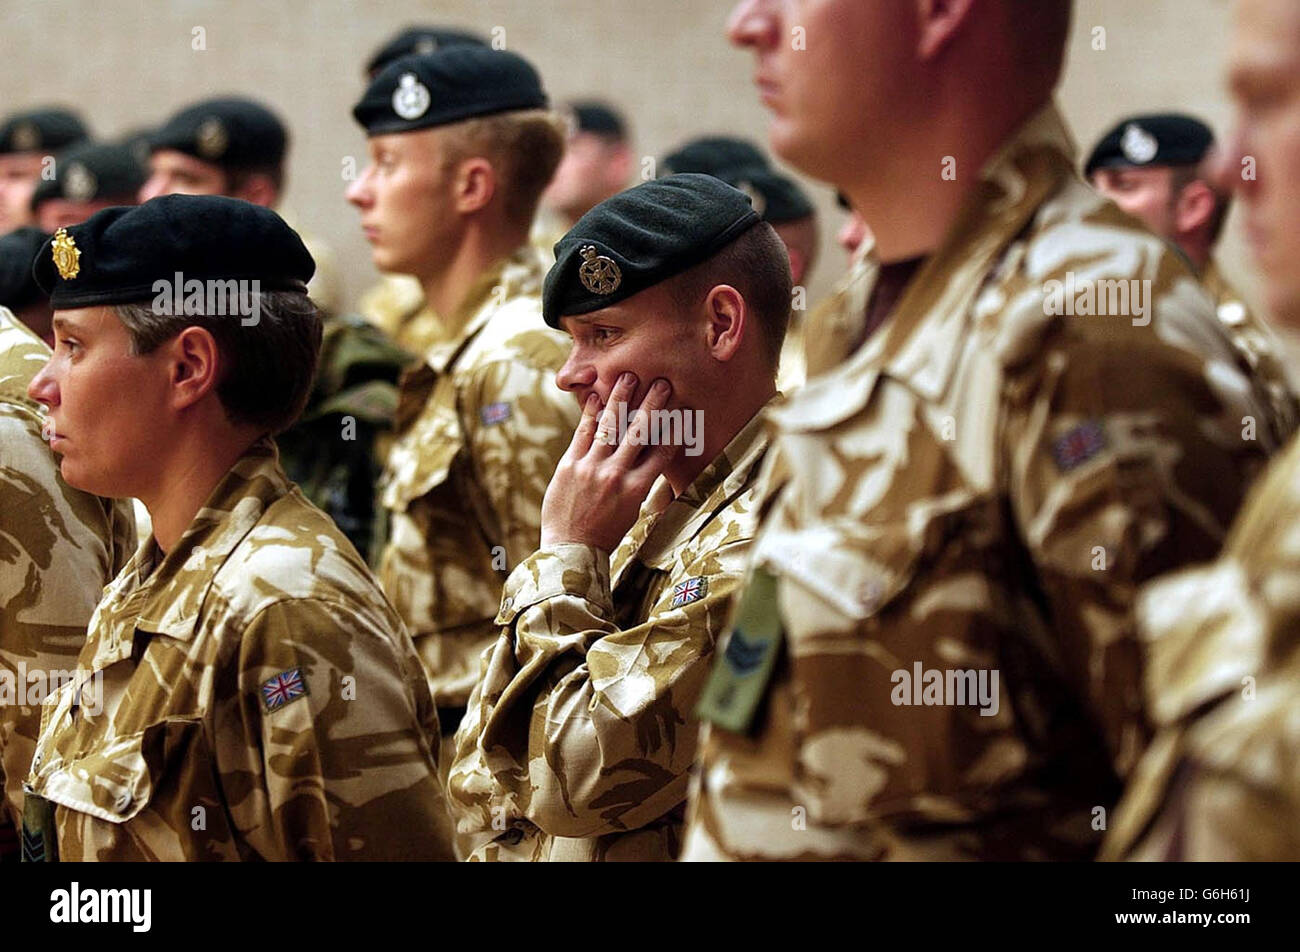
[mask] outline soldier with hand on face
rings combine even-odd
[[[1085,175],[1097,190],[1181,251],[1214,301],[1218,319],[1249,370],[1263,386],[1277,424],[1276,440],[1286,442],[1300,421],[1300,406],[1284,364],[1283,347],[1269,328],[1249,311],[1239,293],[1229,284],[1212,254],[1221,234],[1231,205],[1231,192],[1217,187],[1207,166],[1215,147],[1214,133],[1202,121],[1180,114],[1151,114],[1123,119],[1099,141],[1085,164]]]
[[[542,502],[541,546],[510,573],[497,619],[501,634],[482,660],[482,674],[456,739],[449,795],[460,834],[476,844],[472,858],[490,860],[672,860],[678,854],[688,773],[696,752],[695,706],[713,647],[729,612],[757,524],[757,481],[767,444],[760,413],[776,395],[775,374],[789,312],[790,276],[784,246],[742,193],[706,175],[683,174],[646,183],[606,200],[584,215],[556,246],[557,263],[546,279],[545,319],[572,336],[571,354],[556,379],[584,405],[584,414]]]
[[[28,394],[48,408],[48,430],[66,482],[87,492],[143,500],[154,531],[103,594],[78,658],[78,676],[45,705],[24,806],[24,841],[41,845],[46,857],[67,860],[249,860],[450,859],[437,763],[437,715],[408,633],[352,544],[283,474],[273,438],[301,412],[311,386],[321,335],[320,312],[306,294],[314,263],[299,237],[271,210],[226,197],[172,195],[98,213],[83,224],[59,230],[37,259],[37,277],[55,309],[56,353],[30,384]],[[159,298],[158,282],[193,297],[194,282],[208,289],[200,314]],[[213,288],[238,285],[240,309],[212,308]]]

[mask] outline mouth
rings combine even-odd
[[[769,108],[775,109],[779,101],[780,86],[766,74],[755,74],[754,83],[762,103]]]
[[[379,229],[374,226],[363,226],[362,229],[365,238],[369,241],[373,243],[377,241],[379,236]]]

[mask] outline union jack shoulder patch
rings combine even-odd
[[[707,594],[707,578],[700,576],[691,578],[676,585],[673,590],[670,608],[682,607],[699,600]]]
[[[262,701],[268,713],[277,710],[299,698],[307,696],[308,690],[300,668],[296,668],[280,673],[261,684]]]
[[[1107,447],[1108,443],[1105,431],[1097,421],[1087,421],[1077,426],[1051,444],[1053,456],[1059,470],[1063,472],[1069,472],[1091,459]]]
[[[481,420],[484,425],[493,425],[503,423],[511,417],[512,411],[511,404],[507,402],[495,402],[482,407],[480,413]]]

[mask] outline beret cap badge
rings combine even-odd
[[[79,273],[79,260],[81,252],[76,246],[73,239],[64,228],[59,228],[53,237],[52,246],[52,258],[61,278],[68,280],[76,277]]]
[[[393,111],[401,118],[409,121],[417,119],[426,113],[431,103],[431,96],[427,87],[423,85],[414,73],[404,73],[399,80],[399,84],[392,97]]]
[[[198,151],[204,157],[210,159],[219,158],[225,151],[229,143],[229,136],[221,120],[214,116],[203,121],[195,131],[195,140]]]
[[[72,162],[67,168],[63,190],[66,197],[74,201],[88,201],[94,198],[98,188],[98,183],[93,173],[83,164],[79,162]]]
[[[1127,159],[1137,165],[1143,165],[1154,159],[1159,152],[1159,143],[1156,138],[1136,123],[1130,123],[1125,129],[1121,142],[1121,149]]]
[[[23,122],[16,127],[12,134],[12,143],[14,148],[19,151],[33,151],[39,148],[41,144],[41,136],[38,128],[33,122]]]
[[[579,278],[583,286],[593,294],[606,295],[614,293],[622,283],[622,273],[617,263],[607,256],[599,255],[596,248],[590,244],[579,249],[583,262],[579,268]]]

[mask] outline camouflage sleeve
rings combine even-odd
[[[1132,615],[1138,585],[1183,564],[1211,559],[1219,549],[1246,487],[1267,456],[1251,421],[1265,419],[1246,382],[1228,363],[1200,357],[1179,346],[1171,331],[1113,334],[1094,319],[1078,318],[1057,328],[1057,338],[1044,341],[1045,359],[1032,361],[1033,369],[1009,376],[1002,446],[1012,509],[1026,557],[1033,564],[1052,625],[1043,648],[1057,661],[1076,697],[1083,698],[1104,733],[1116,771],[1126,777],[1150,737],[1150,718],[1142,697],[1142,656]]]
[[[457,759],[451,770],[450,797],[463,834],[501,829],[520,818],[557,837],[584,837],[637,828],[665,814],[684,799],[697,739],[693,710],[708,671],[700,661],[710,653],[726,619],[750,546],[749,540],[721,546],[682,569],[682,578],[703,577],[704,595],[675,608],[673,578],[651,607],[644,623],[621,630],[615,625],[606,554],[580,544],[560,544],[540,550],[518,567],[507,582],[499,622],[507,628],[484,657],[483,677],[456,739]]]
[[[485,489],[505,550],[507,566],[512,569],[537,549],[540,538],[541,504],[548,484],[581,416],[574,396],[556,387],[553,370],[545,370],[517,360],[492,362],[479,369],[462,394],[461,415],[479,484]]]
[[[232,819],[252,848],[265,860],[423,860],[452,858],[446,840],[445,803],[435,771],[438,725],[425,682],[403,630],[384,631],[374,617],[323,599],[280,600],[258,613],[241,637],[236,693],[216,709],[217,760]]]

